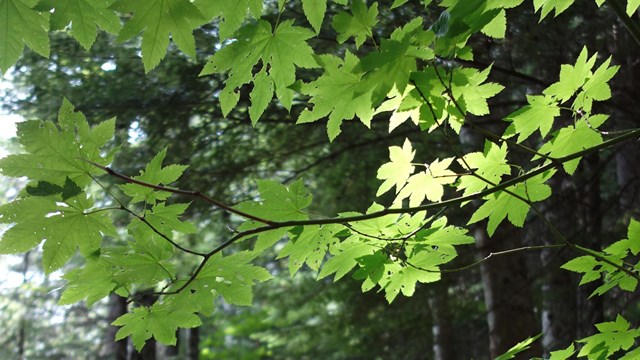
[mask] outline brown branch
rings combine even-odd
[[[265,224],[270,225],[277,224],[275,222],[255,216],[233,208],[198,191],[186,190],[159,185],[149,183],[141,181],[120,173],[107,166],[104,166],[89,160],[80,159],[106,172],[110,175],[123,180],[128,183],[136,184],[145,187],[160,191],[163,191],[202,199],[207,202],[219,208],[247,219],[253,220]]]

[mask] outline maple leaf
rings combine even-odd
[[[17,199],[7,204],[0,206],[0,223],[9,224],[15,224],[2,233],[0,240],[0,254],[13,254],[25,252],[32,249],[42,242],[45,233],[42,228],[42,222],[48,214],[57,212],[57,206],[53,198],[45,197],[27,197]]]
[[[619,350],[627,350],[634,346],[637,337],[640,337],[640,329],[630,329],[630,323],[618,314],[614,321],[600,323],[595,325],[599,333],[590,336],[577,341],[584,344],[577,355],[579,357],[588,357],[589,359],[604,358],[609,358],[608,355],[612,355]]]
[[[175,278],[175,266],[165,259],[156,257],[157,251],[149,251],[137,252],[131,249],[135,247],[122,246],[103,249],[101,253],[100,260],[108,266],[112,273],[113,279],[119,286],[128,288],[133,284],[138,284],[146,287],[151,286],[165,280],[171,280]]]
[[[293,99],[293,91],[289,88],[296,80],[295,72],[297,67],[312,68],[317,66],[316,62],[313,57],[313,49],[305,42],[315,34],[308,29],[292,25],[293,21],[288,20],[282,22],[273,30],[271,24],[263,19],[256,23],[248,24],[239,29],[235,36],[236,40],[214,54],[209,60],[203,69],[200,75],[206,75],[214,73],[228,71],[229,75],[219,96],[222,109],[225,116],[234,108],[239,99],[239,87],[252,82],[261,89],[256,92],[255,97],[260,96],[260,100],[251,104],[250,110],[254,124],[265,109],[264,99],[270,95],[270,86],[263,78],[255,79],[260,73],[254,77],[253,68],[258,62],[262,61],[262,69],[268,72],[269,77],[273,82],[276,95],[285,108],[290,109]],[[252,101],[254,96],[252,92]]]
[[[409,119],[416,125],[419,125],[421,120],[420,113],[420,108],[423,103],[419,93],[413,85],[407,85],[404,92],[399,92],[395,87],[387,94],[388,100],[384,101],[375,111],[375,115],[383,112],[392,111],[392,113],[389,119],[389,133]]]
[[[166,155],[167,149],[165,146],[146,166],[144,170],[140,171],[141,174],[132,179],[155,185],[167,185],[177,180],[188,166],[184,165],[179,165],[173,164],[162,168],[162,163]],[[160,191],[144,186],[133,183],[118,185],[125,194],[131,197],[130,203],[135,203],[144,201],[153,205],[156,201],[166,200],[171,194],[170,192]]]
[[[402,147],[396,146],[389,147],[390,159],[391,161],[383,165],[378,169],[377,178],[384,181],[379,188],[375,196],[379,196],[385,193],[395,185],[396,189],[398,193],[405,185],[410,176],[413,172],[415,167],[412,164],[415,154],[415,150],[413,150],[411,144],[407,138]]]
[[[191,311],[174,305],[160,303],[156,303],[150,307],[140,307],[134,308],[131,312],[121,316],[112,323],[111,325],[122,326],[116,334],[116,341],[123,339],[130,335],[135,348],[139,351],[142,349],[147,339],[153,337],[161,343],[167,345],[176,345],[176,331],[178,327],[189,328],[200,326],[202,323],[199,317]]]
[[[434,220],[429,229],[422,230],[416,234],[416,237],[419,245],[425,244],[431,246],[435,246],[441,249],[447,248],[452,249],[454,245],[474,244],[475,240],[472,236],[467,235],[467,230],[462,228],[447,225],[448,219],[444,216]]]
[[[325,73],[316,80],[301,86],[301,93],[311,96],[309,103],[315,104],[312,109],[304,109],[297,120],[297,124],[313,122],[328,115],[329,117],[327,125],[328,136],[331,141],[337,137],[341,132],[340,128],[343,120],[351,120],[357,115],[365,125],[369,126],[373,114],[370,89],[363,90],[361,81],[363,73],[355,69],[358,64],[358,57],[346,51],[344,61],[333,55],[323,55],[317,56],[318,63],[323,67]]]
[[[587,119],[583,119],[576,122],[575,125],[570,125],[559,130],[550,141],[544,144],[539,150],[540,153],[548,155],[553,158],[560,158],[591,147],[599,144],[603,142],[601,134],[595,130],[609,118],[605,115],[593,115]],[[579,163],[581,158],[577,158],[563,163],[564,170],[570,175],[574,173]]]
[[[83,256],[88,256],[99,249],[104,234],[113,236],[117,236],[113,223],[105,213],[86,213],[85,210],[93,207],[93,202],[83,194],[67,200],[66,203],[57,203],[52,197],[30,197],[19,199],[0,207],[0,222],[15,224],[4,233],[0,242],[0,253],[15,253],[28,251],[35,247],[44,240],[43,251],[43,266],[46,273],[50,273],[62,267],[75,253],[78,247]]]
[[[293,276],[302,266],[305,262],[312,270],[317,271],[321,263],[325,256],[330,244],[339,240],[334,236],[343,228],[339,225],[331,224],[323,226],[306,226],[302,228],[302,232],[297,236],[293,236],[289,242],[283,247],[278,256],[277,259],[289,257],[289,267],[290,275]]]
[[[185,203],[180,203],[168,205],[164,203],[160,203],[153,206],[152,211],[145,215],[145,219],[157,230],[171,238],[171,235],[173,231],[181,232],[187,234],[196,233],[196,228],[194,224],[190,222],[184,222],[179,219],[180,215],[182,215],[189,205]]]
[[[451,91],[454,97],[463,99],[465,110],[475,115],[481,116],[489,114],[489,108],[487,103],[487,99],[492,97],[502,91],[504,87],[496,83],[484,83],[487,79],[491,69],[491,66],[480,72],[474,69],[469,69],[465,68],[456,70],[453,75],[451,87]]]
[[[597,54],[592,56],[589,60],[586,47],[584,47],[576,60],[575,65],[565,64],[561,65],[559,81],[553,84],[543,91],[544,94],[548,96],[554,96],[562,102],[566,101],[578,91],[585,83],[588,78],[591,74],[591,70],[595,64]]]
[[[360,60],[359,68],[366,73],[363,86],[372,89],[372,98],[373,106],[377,106],[393,88],[403,93],[407,86],[411,73],[417,70],[416,59],[431,60],[435,56],[429,48],[435,37],[429,32],[422,30],[423,18],[416,18],[401,28],[394,30],[389,39],[383,39],[377,51],[372,51]]]
[[[556,117],[560,116],[560,109],[554,100],[544,96],[526,96],[529,104],[507,116],[506,119],[513,122],[505,132],[505,135],[519,134],[517,141],[519,143],[525,140],[538,129],[543,138],[549,133]]]
[[[397,234],[396,227],[398,220],[398,214],[390,214],[370,219],[352,222],[349,223],[349,228],[358,233],[366,237],[392,237]],[[366,215],[384,210],[383,206],[374,202],[366,211]],[[362,214],[355,212],[348,212],[339,214],[342,217],[357,216]]]
[[[472,175],[461,176],[460,181],[458,185],[458,189],[464,189],[464,196],[466,196],[481,191],[489,187],[488,181],[494,184],[498,184],[503,176],[511,173],[510,167],[506,159],[507,151],[507,146],[506,141],[501,147],[489,141],[485,142],[485,149],[484,153],[478,152],[469,153],[463,156],[463,159],[457,160],[465,169],[468,165],[471,169],[475,169],[474,172],[485,180],[480,179]]]
[[[180,50],[192,57],[196,56],[195,41],[192,31],[207,21],[196,6],[190,0],[158,0],[138,1],[118,0],[113,6],[123,12],[133,12],[134,16],[126,22],[118,36],[119,41],[128,40],[143,31],[141,48],[145,73],[155,68],[164,57],[171,37]]]
[[[38,9],[44,11],[51,11],[50,21],[52,30],[62,30],[70,24],[70,34],[87,50],[89,50],[97,37],[97,26],[105,30],[110,33],[115,34],[121,29],[120,17],[109,7],[113,2],[113,0],[43,0],[38,5]]]
[[[222,39],[227,39],[233,35],[233,33],[239,29],[249,13],[255,19],[261,17],[263,4],[262,0],[245,0],[223,1],[197,0],[193,4],[198,7],[205,18],[210,19],[215,17],[219,17],[223,20],[219,24],[219,34]]]
[[[231,304],[247,306],[252,305],[253,293],[252,289],[256,282],[263,282],[268,280],[272,277],[266,269],[254,265],[249,262],[256,257],[255,253],[245,251],[232,254],[224,257],[219,253],[213,256],[205,266],[198,276],[197,282],[207,284],[217,292],[224,297],[225,301]]]
[[[363,292],[369,291],[379,283],[384,281],[385,274],[390,274],[397,271],[401,268],[400,265],[394,263],[389,258],[381,249],[371,254],[365,255],[357,259],[359,269],[354,272],[353,278],[357,280],[363,280],[363,283],[361,287]]]
[[[0,170],[5,176],[18,177],[25,176],[32,180],[45,181],[63,187],[68,178],[82,188],[92,181],[88,174],[98,175],[103,172],[85,160],[105,165],[111,161],[111,155],[107,156],[102,153],[102,148],[113,136],[115,125],[115,118],[90,128],[83,114],[74,112],[73,105],[64,99],[58,118],[58,126],[50,121],[29,120],[17,124],[17,132],[18,140],[27,153],[10,155],[0,160]]]
[[[557,16],[566,10],[570,6],[573,4],[574,0],[534,0],[533,2],[535,11],[537,12],[540,11],[541,15],[541,20],[545,18],[552,10],[555,10],[555,16]]]
[[[472,224],[489,217],[487,229],[489,235],[492,236],[499,224],[506,218],[514,225],[519,227],[523,226],[528,212],[530,208],[529,204],[504,191],[500,191],[485,197],[486,202],[475,211],[468,223]],[[532,202],[537,202],[547,199],[552,193],[550,186],[544,183],[555,173],[552,170],[541,175],[531,178],[524,182],[507,188],[508,191]]]
[[[435,251],[421,251],[415,256],[408,258],[406,262],[412,266],[401,267],[398,271],[390,273],[384,280],[381,285],[385,292],[385,298],[390,304],[401,291],[404,296],[412,296],[415,291],[416,282],[427,283],[434,282],[440,280],[441,276],[438,266],[451,260],[452,256],[445,256]]]
[[[480,30],[486,35],[497,39],[501,39],[505,37],[506,30],[507,26],[506,11],[502,8],[499,13],[486,25]]]
[[[344,242],[335,243],[329,247],[332,257],[324,263],[318,275],[318,280],[335,273],[334,282],[340,279],[355,267],[358,263],[357,259],[367,255],[370,255],[376,251],[376,247],[362,241],[359,235],[353,235],[343,241]]]
[[[353,0],[351,7],[352,15],[342,11],[335,15],[333,18],[332,26],[338,33],[337,39],[339,43],[343,43],[351,37],[355,37],[356,48],[358,48],[363,44],[367,37],[372,35],[371,30],[377,23],[378,7],[378,3],[375,1],[369,9],[363,0]]]
[[[48,33],[49,29],[49,12],[39,12],[34,10],[35,1],[27,0],[0,0],[0,31],[3,35],[0,38],[0,74],[7,71],[7,69],[16,63],[23,51],[25,45],[44,57],[48,57],[50,52],[50,46]]]
[[[304,13],[307,19],[317,33],[321,32],[320,31],[321,27],[323,21],[327,6],[327,0],[302,0],[302,5]]]
[[[396,198],[395,204],[409,197],[409,206],[413,207],[420,205],[425,198],[430,201],[437,202],[441,200],[444,193],[444,189],[443,185],[447,184],[451,184],[455,182],[457,178],[455,173],[447,168],[453,163],[453,158],[448,158],[441,161],[437,160],[426,166],[427,170],[418,173],[411,176]]]
[[[103,235],[118,236],[113,223],[106,213],[85,213],[85,210],[93,207],[93,202],[83,196],[74,198],[67,202],[68,207],[58,207],[57,212],[47,215],[42,221],[41,230],[36,230],[32,236],[34,238],[46,239],[43,246],[43,268],[47,274],[61,268],[76,252],[78,248],[81,254],[86,257],[98,250],[102,241]]]
[[[274,221],[303,220],[308,219],[308,215],[301,211],[310,205],[312,197],[304,186],[301,179],[287,187],[275,181],[263,180],[257,180],[258,189],[260,193],[261,201],[248,201],[238,204],[234,208],[257,217]],[[243,229],[247,229],[257,225],[255,221],[249,221],[244,224]]]
[[[84,299],[87,299],[87,306],[90,306],[97,301],[109,295],[115,289],[117,285],[113,278],[112,269],[108,268],[104,263],[97,261],[90,261],[84,267],[74,269],[66,273],[63,278],[68,281],[58,303],[62,305],[72,304]]]

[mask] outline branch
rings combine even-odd
[[[156,190],[203,199],[205,201],[219,208],[247,219],[253,220],[268,225],[275,224],[275,222],[258,217],[233,208],[198,191],[186,190],[159,185],[149,183],[141,181],[120,173],[108,167],[85,159],[80,159],[104,171],[110,175],[123,180],[128,183],[131,183]]]
[[[611,7],[618,17],[623,23],[634,39],[640,46],[640,27],[628,16],[624,7],[620,4],[619,0],[606,0],[606,3]]]

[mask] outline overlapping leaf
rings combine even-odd
[[[273,221],[301,220],[305,220],[309,217],[302,210],[310,205],[312,198],[300,179],[287,187],[275,181],[263,180],[256,180],[260,194],[261,200],[257,201],[249,201],[243,202],[235,206],[236,209],[260,218]],[[249,221],[242,229],[245,230],[249,227],[256,227],[255,221]]]
[[[398,192],[402,189],[413,172],[415,167],[412,163],[415,155],[415,151],[407,138],[402,147],[396,146],[389,147],[390,159],[391,161],[381,166],[377,173],[377,178],[384,181],[379,188],[376,195],[379,196],[385,193],[394,186],[396,187],[396,192]]]
[[[176,341],[176,331],[179,327],[184,328],[191,328],[200,326],[202,322],[196,314],[179,306],[173,306],[161,303],[157,303],[150,307],[139,307],[135,308],[130,312],[116,319],[112,324],[118,326],[122,326],[116,334],[116,341],[130,336],[135,347],[138,351],[142,349],[147,339],[153,337],[162,344],[169,345],[175,345]]]
[[[0,222],[15,224],[4,233],[0,242],[0,253],[18,253],[28,251],[37,246],[44,240],[43,251],[43,265],[45,272],[49,273],[60,268],[79,250],[83,256],[88,256],[99,249],[104,234],[113,236],[117,235],[112,222],[105,213],[88,213],[85,209],[90,209],[94,204],[82,194],[63,203],[57,203],[53,197],[29,197],[16,200],[0,207]]]
[[[99,175],[102,171],[90,164],[86,160],[106,166],[111,160],[111,156],[107,156],[102,153],[102,148],[113,136],[115,124],[115,118],[91,128],[83,115],[74,111],[74,106],[64,99],[58,118],[58,125],[49,121],[31,120],[19,123],[17,134],[19,142],[26,153],[10,155],[0,160],[0,172],[7,176],[16,177],[26,176],[31,180],[48,182],[63,187],[68,178],[82,188],[92,180],[87,174]]]
[[[472,170],[481,178],[471,175],[467,175],[461,176],[457,189],[464,190],[464,196],[481,191],[491,186],[491,184],[495,185],[499,183],[502,177],[511,173],[510,167],[506,159],[507,151],[507,145],[505,142],[501,147],[491,142],[487,142],[484,153],[476,152],[466,154],[459,161],[460,165],[465,168],[469,167],[471,168],[466,170]]]
[[[60,30],[70,25],[70,34],[87,50],[89,50],[97,37],[97,29],[98,27],[113,34],[117,34],[121,27],[120,18],[110,7],[114,1],[110,0],[42,0],[38,5],[38,10],[51,11],[50,21],[52,30]]]
[[[500,191],[490,195],[485,198],[486,202],[475,211],[468,223],[472,224],[488,217],[487,231],[490,236],[494,233],[498,225],[506,218],[514,225],[519,227],[523,227],[531,203],[544,200],[551,196],[551,187],[544,183],[555,173],[551,171],[532,178],[522,183],[509,187],[504,191]],[[519,196],[523,199],[519,199],[511,194]]]
[[[328,135],[330,140],[335,139],[340,133],[343,120],[350,120],[357,116],[365,125],[369,125],[373,113],[371,97],[371,89],[363,87],[361,81],[364,73],[356,68],[359,61],[357,57],[346,51],[344,61],[333,55],[323,55],[317,56],[318,63],[322,66],[324,74],[311,83],[301,85],[301,93],[311,96],[309,103],[313,103],[313,109],[304,109],[297,120],[298,124],[313,122],[329,115],[327,126]]]
[[[88,306],[107,296],[117,287],[112,270],[105,263],[97,261],[90,261],[84,267],[74,269],[66,273],[63,278],[68,281],[60,298],[59,304],[64,305],[72,304],[82,300],[86,299]]]
[[[235,41],[225,47],[213,55],[203,69],[201,75],[224,72],[228,71],[229,75],[225,83],[225,87],[220,94],[220,102],[224,115],[228,114],[235,106],[239,99],[238,89],[244,85],[253,82],[255,86],[260,88],[252,98],[259,96],[260,100],[251,105],[250,111],[254,124],[264,110],[264,98],[272,99],[273,93],[271,88],[286,109],[291,108],[293,97],[293,91],[289,88],[296,80],[295,72],[297,67],[312,68],[317,66],[316,62],[313,57],[313,50],[305,41],[314,36],[313,32],[307,29],[293,25],[293,21],[282,21],[274,30],[269,22],[261,20],[256,23],[247,24],[237,31]],[[263,70],[268,72],[269,78],[273,83],[273,89],[269,85],[266,78],[262,75],[254,75],[253,67],[261,61]]]
[[[302,232],[296,236],[291,236],[291,240],[283,247],[278,256],[280,258],[289,257],[289,267],[290,275],[293,276],[302,266],[305,262],[314,272],[318,270],[331,244],[340,241],[335,236],[343,227],[333,224],[322,226],[306,226],[302,228]]]
[[[186,290],[194,293],[206,293],[205,298],[210,296],[210,301],[213,301],[214,295],[211,290],[222,296],[227,303],[238,305],[248,306],[252,304],[253,296],[253,288],[257,282],[264,282],[272,277],[266,269],[250,264],[257,255],[251,252],[239,252],[227,256],[223,256],[219,253],[211,257],[205,266],[194,281],[189,286]]]
[[[552,127],[554,121],[560,114],[560,109],[554,100],[544,96],[533,96],[531,95],[526,97],[529,104],[507,116],[506,119],[512,122],[505,135],[518,134],[517,142],[521,142],[525,140],[537,130],[543,138],[548,134]]]
[[[605,115],[594,115],[587,119],[583,119],[576,122],[575,125],[570,125],[559,130],[550,141],[546,143],[540,148],[539,152],[547,155],[553,158],[558,158],[572,154],[599,144],[603,142],[602,136],[596,129],[609,118]],[[577,158],[563,163],[564,170],[570,175],[574,173],[581,158]]]
[[[353,0],[351,5],[352,15],[345,12],[341,12],[334,16],[332,26],[338,33],[337,39],[340,44],[352,37],[355,37],[356,48],[360,47],[365,41],[367,37],[372,35],[371,29],[377,24],[378,8],[378,3],[374,2],[371,7],[367,7],[364,0]]]
[[[599,332],[590,336],[577,341],[584,344],[577,355],[579,357],[587,357],[590,359],[607,359],[621,350],[624,351],[628,350],[636,344],[636,340],[640,335],[640,329],[631,329],[628,321],[618,314],[614,321],[600,323],[595,325]],[[635,356],[628,352],[624,359],[633,359],[628,355]],[[639,354],[636,348],[635,355]]]
[[[143,63],[146,72],[152,70],[165,57],[170,37],[179,49],[190,56],[195,57],[195,40],[192,33],[194,29],[200,26],[207,21],[198,8],[190,0],[157,0],[137,1],[117,0],[114,7],[123,12],[131,12],[135,15],[125,23],[117,38],[122,41],[132,38],[142,32],[142,42],[141,46]]]
[[[628,274],[612,264],[625,267],[624,262],[628,257],[637,255],[640,251],[640,223],[632,219],[628,228],[627,238],[616,242],[605,248],[599,255],[604,258],[610,261],[608,262],[589,255],[581,256],[571,260],[563,265],[562,268],[583,274],[580,284],[581,285],[603,278],[603,284],[594,290],[591,296],[603,294],[616,286],[627,291],[634,291],[637,287],[638,282],[636,278]],[[631,271],[637,272],[640,268],[640,263],[637,263]]]
[[[162,163],[166,155],[167,148],[164,148],[147,164],[144,170],[140,171],[141,174],[132,178],[139,181],[153,185],[168,185],[177,180],[188,166],[184,165],[178,165],[174,164],[163,167]],[[154,204],[158,201],[166,200],[172,193],[165,191],[159,191],[149,187],[133,183],[127,183],[120,186],[124,193],[133,198],[129,201],[133,203],[141,202],[143,201],[150,204]]]
[[[7,71],[7,69],[16,63],[22,53],[25,45],[37,53],[48,58],[50,51],[50,47],[48,34],[49,28],[49,12],[36,12],[33,8],[37,1],[30,0],[0,0],[0,33],[3,33],[0,37],[0,74]]]
[[[443,185],[454,183],[457,179],[456,173],[448,169],[453,161],[453,157],[441,160],[436,160],[429,164],[425,164],[427,169],[409,177],[406,184],[398,194],[395,201],[397,203],[404,199],[409,198],[409,206],[413,207],[421,204],[426,199],[433,202],[439,202],[444,194],[444,189]]]
[[[207,20],[216,17],[222,19],[219,24],[219,34],[222,39],[230,38],[241,26],[249,14],[254,18],[258,18],[262,15],[263,0],[246,0],[224,1],[196,0],[193,2],[200,10]]]

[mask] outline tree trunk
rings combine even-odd
[[[31,303],[30,302],[26,304],[27,310],[21,317],[19,321],[19,326],[17,340],[17,358],[21,360],[25,358],[26,327],[27,321],[27,317],[30,312]],[[30,263],[30,251],[28,251],[23,255],[22,280],[22,284],[24,285],[29,281],[27,276]]]
[[[489,331],[491,359],[497,357],[519,342],[540,332],[539,328],[534,315],[530,280],[527,274],[526,259],[522,253],[512,253],[507,255],[493,257],[481,263],[481,270]],[[521,247],[521,231],[505,222],[499,226],[492,238],[487,235],[484,227],[477,227],[474,232],[477,246],[483,258],[494,252]],[[540,346],[535,342],[530,350],[521,354],[522,358],[528,358],[541,355]]]
[[[549,352],[568,346],[575,339],[577,323],[575,278],[572,273],[559,267],[576,256],[570,249],[562,248],[560,249],[546,249],[541,252],[541,269],[545,274],[542,289],[542,306],[541,319],[543,335],[542,344],[545,356],[549,356]],[[544,216],[563,236],[569,236],[575,232],[577,221],[575,207],[578,202],[575,189],[571,178],[562,171],[549,181],[554,195],[551,201],[545,201]],[[540,224],[540,231],[544,245],[550,245],[561,244],[561,240],[556,238],[551,230],[545,224]]]
[[[123,339],[115,342],[115,336],[118,330],[117,326],[109,325],[106,331],[103,346],[101,352],[100,357],[118,360],[127,360],[127,340]],[[127,306],[126,299],[119,296],[114,293],[109,296],[109,298],[107,321],[110,324],[119,317],[127,313]]]
[[[189,360],[199,360],[199,341],[200,343],[199,326],[194,328],[188,329],[188,336],[187,359]]]
[[[442,280],[431,285],[431,296],[429,300],[433,321],[432,331],[433,339],[434,360],[444,360],[455,359],[455,344],[453,336],[452,317],[451,311],[449,306],[448,293],[448,283],[444,274]]]
[[[164,348],[164,353],[167,358],[175,358],[179,356],[179,352],[181,340],[181,333],[180,329],[177,329],[175,335],[177,340],[175,345],[169,345],[163,346]]]
[[[580,228],[585,230],[578,232],[578,237],[581,241],[573,241],[583,246],[598,251],[602,249],[603,245],[601,242],[601,211],[600,207],[601,197],[600,191],[599,156],[597,152],[582,159],[582,177],[585,181],[585,185],[581,187],[582,194],[579,195],[583,200],[584,205],[579,209],[580,219]],[[577,338],[582,338],[593,334],[593,325],[604,321],[603,304],[603,299],[600,295],[589,298],[596,288],[603,284],[601,281],[595,281],[588,284],[583,285],[578,288],[577,309]]]

